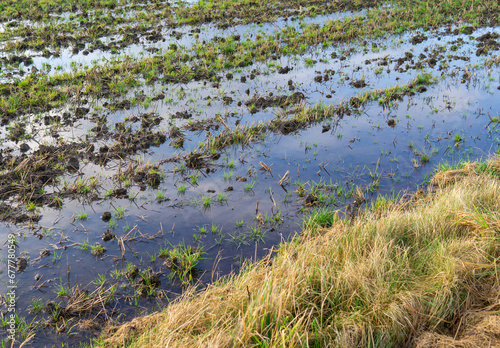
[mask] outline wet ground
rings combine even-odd
[[[7,247],[9,233],[16,237],[16,339],[28,346],[75,346],[99,336],[102,326],[124,321],[165,306],[191,284],[202,289],[220,277],[239,271],[245,262],[271,255],[274,249],[300,232],[307,217],[318,212],[338,210],[349,217],[381,195],[408,195],[427,185],[438,164],[480,159],[500,152],[498,133],[500,89],[499,57],[500,27],[457,22],[424,31],[420,29],[308,47],[292,54],[278,52],[235,66],[203,68],[183,74],[178,71],[203,61],[203,47],[225,47],[221,56],[231,60],[238,43],[255,43],[267,36],[294,31],[299,36],[332,20],[339,21],[367,15],[369,7],[330,8],[314,16],[309,8],[301,10],[289,4],[293,13],[286,17],[269,11],[269,17],[230,22],[201,19],[192,26],[173,19],[141,21],[140,6],[153,6],[147,14],[165,11],[167,2],[137,3],[125,12],[118,1],[114,16],[134,26],[93,35],[82,29],[81,9],[61,9],[53,19],[4,20],[1,69],[3,114],[0,135],[0,240],[2,251],[0,290],[7,295],[8,277]],[[31,26],[47,32],[49,25],[75,24],[67,46],[54,41],[44,41],[17,28]],[[26,105],[14,92],[40,80],[42,75],[54,78],[47,83],[46,103]],[[172,70],[159,69],[155,75],[139,76],[135,68],[171,59]],[[8,341],[8,304],[4,301],[2,340]],[[70,83],[57,85],[58,81],[80,78],[80,90]],[[196,61],[182,60],[187,54],[197,55]],[[390,6],[379,4],[389,12]]]

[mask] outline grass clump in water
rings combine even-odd
[[[188,246],[184,243],[181,243],[176,246],[171,246],[171,248],[165,248],[160,251],[160,255],[165,261],[165,265],[170,271],[169,279],[172,281],[176,278],[180,280],[182,284],[187,285],[193,281],[196,274],[196,267],[198,263],[202,258],[203,250],[199,248]],[[207,229],[204,225],[204,232],[205,234]],[[201,228],[199,233],[202,233]]]

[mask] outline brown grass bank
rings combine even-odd
[[[434,180],[435,191],[409,200],[380,198],[353,220],[334,218],[332,213],[321,212],[311,217],[304,230],[294,241],[281,247],[275,258],[249,266],[239,275],[210,286],[207,290],[197,294],[188,293],[160,313],[136,319],[109,334],[105,345],[136,347],[325,347],[329,346],[348,347],[486,347],[500,344],[499,258],[500,254],[500,160],[492,160],[487,163],[468,164],[459,169],[437,174]],[[332,228],[321,227],[333,221]]]

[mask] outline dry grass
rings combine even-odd
[[[269,346],[351,347],[364,346],[395,347],[408,346],[459,347],[499,345],[500,321],[496,314],[500,308],[497,262],[500,255],[499,242],[500,183],[498,176],[493,176],[489,170],[473,171],[471,166],[467,172],[455,175],[434,193],[430,193],[421,198],[387,204],[386,210],[366,210],[352,221],[337,218],[331,229],[306,230],[292,242],[282,246],[276,257],[245,268],[240,275],[213,285],[201,293],[190,291],[161,313],[137,319],[109,332],[106,346],[155,347],[198,347]],[[491,161],[487,168],[495,167],[498,162]]]
[[[438,186],[447,186],[456,182],[460,180],[464,177],[473,174],[477,163],[466,163],[462,168],[443,171],[441,171],[435,174],[432,180],[432,184]]]
[[[500,316],[494,315],[485,315],[480,313],[468,320],[472,323],[467,325],[460,338],[456,338],[449,336],[442,335],[432,332],[428,332],[424,334],[417,340],[416,345],[417,348],[440,348],[461,347],[465,348],[482,347],[500,347]]]

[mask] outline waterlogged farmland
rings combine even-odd
[[[500,110],[500,9],[497,1],[299,1],[266,1],[188,2],[107,0],[35,2],[2,0],[0,6],[0,219],[2,312],[4,317],[0,334],[7,345],[9,332],[7,294],[9,234],[16,236],[16,342],[25,346],[76,346],[100,336],[103,328],[161,308],[192,284],[201,289],[225,275],[238,271],[245,262],[265,257],[311,222],[328,227],[336,210],[352,218],[364,205],[377,204],[378,195],[410,195],[425,189],[436,166],[487,157],[500,151],[499,134]]]

